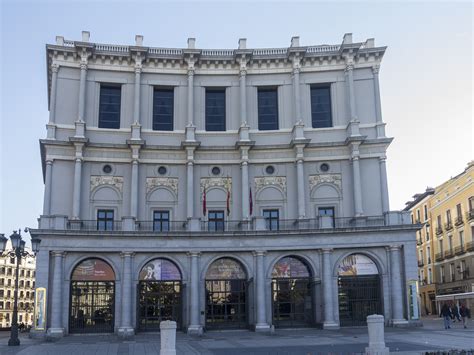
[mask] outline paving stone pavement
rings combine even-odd
[[[177,354],[233,355],[247,354],[266,355],[305,355],[328,354],[362,354],[368,343],[367,327],[358,328],[343,328],[339,330],[303,329],[278,329],[274,334],[266,334],[247,331],[233,331],[207,332],[200,338],[177,332]],[[21,347],[7,347],[9,333],[0,332],[0,355],[87,355],[91,354],[104,355],[152,355],[159,354],[160,346],[160,333],[137,334],[133,340],[125,341],[119,339],[114,335],[70,335],[54,343],[38,339],[30,339],[27,334],[21,334]],[[438,317],[423,320],[424,326],[416,328],[385,328],[386,345],[392,353],[402,355],[421,354],[425,351],[455,349],[474,350],[474,322],[470,322],[468,329],[463,329],[461,325],[456,323],[448,330],[444,330],[442,322]]]

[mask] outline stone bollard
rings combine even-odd
[[[367,320],[369,340],[369,346],[365,350],[366,355],[389,355],[389,348],[385,347],[384,332],[384,316],[380,315],[371,315],[367,316]]]
[[[160,355],[176,355],[176,321],[162,321],[160,324],[161,346],[160,347]]]

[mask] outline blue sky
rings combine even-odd
[[[288,47],[292,36],[299,34],[301,45],[340,44],[343,34],[352,31],[355,42],[374,37],[377,45],[388,45],[380,73],[383,117],[387,125],[387,134],[395,139],[388,151],[388,168],[391,209],[401,209],[414,193],[424,191],[427,185],[434,187],[463,170],[469,160],[473,159],[472,92],[473,6],[472,2],[330,2],[278,2],[264,1],[221,2],[103,1],[67,1],[16,1],[2,0],[1,5],[1,77],[0,233],[10,234],[13,229],[26,226],[35,227],[42,210],[43,187],[38,140],[46,135],[45,126],[48,120],[45,53],[45,43],[54,43],[56,34],[79,41],[83,29],[91,32],[91,42],[134,44],[135,33],[144,35],[144,45],[162,47],[185,47],[188,36],[197,38],[196,48],[236,48],[238,39],[246,36],[248,47]]]

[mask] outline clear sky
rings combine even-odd
[[[414,193],[421,192],[428,186],[436,186],[462,171],[473,156],[473,53],[473,2],[330,2],[278,2],[264,1],[220,2],[102,1],[38,1],[1,0],[1,79],[0,232],[9,235],[14,228],[35,227],[42,210],[43,183],[38,139],[46,137],[45,126],[48,120],[45,43],[54,43],[56,34],[68,39],[80,40],[82,30],[91,31],[91,41],[118,44],[133,44],[136,33],[144,35],[144,45],[162,47],[185,47],[187,37],[197,37],[196,48],[236,48],[238,39],[246,36],[248,47],[289,47],[291,37],[299,34],[301,45],[340,44],[344,33],[352,32],[355,42],[374,37],[377,45],[388,45],[380,73],[383,117],[388,136],[396,137],[388,151],[388,168],[391,209],[401,209]]]

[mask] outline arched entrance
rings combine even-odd
[[[169,260],[157,258],[147,263],[142,269],[139,274],[138,295],[138,309],[137,313],[138,319],[138,329],[142,331],[159,330],[160,322],[164,320],[171,320],[176,321],[178,329],[181,328],[182,314],[182,279],[181,274],[177,266]]]
[[[243,267],[238,261],[230,258],[222,258],[215,261],[210,265],[206,275],[205,283],[206,285],[206,328],[211,329],[234,328],[244,328],[248,327],[246,302],[247,298],[247,277]]]
[[[339,312],[340,326],[362,326],[366,325],[366,316],[373,314],[381,314],[382,310],[380,277],[377,266],[369,257],[361,254],[353,254],[344,258],[338,266]]]
[[[83,261],[76,266],[72,274],[70,290],[69,329],[70,333],[102,333],[114,331],[115,293],[115,274],[111,266],[103,260],[95,258],[91,258]]]
[[[311,274],[309,269],[305,263],[296,257],[284,257],[277,262],[274,267],[272,273],[272,294],[273,324],[277,327],[288,327],[309,326],[313,324],[313,319],[311,279]]]

